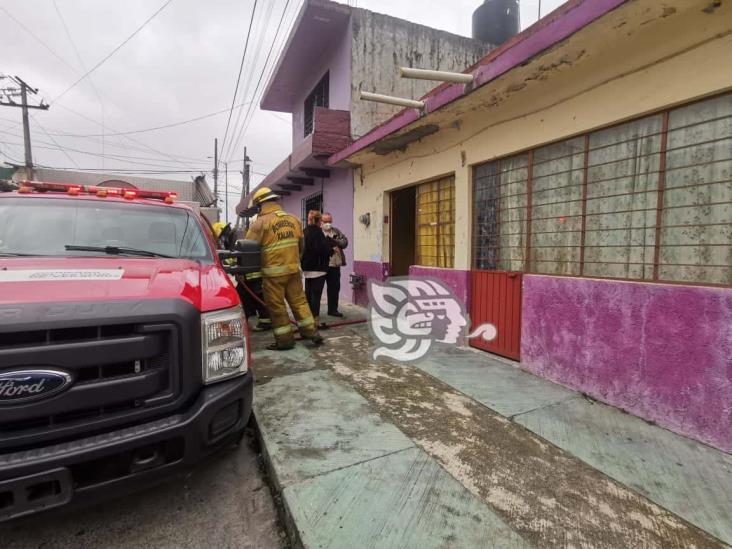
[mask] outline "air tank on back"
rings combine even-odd
[[[483,4],[474,11],[472,22],[472,38],[494,46],[498,46],[519,32],[519,0],[485,0]]]

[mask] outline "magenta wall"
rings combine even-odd
[[[368,280],[372,279],[383,282],[389,275],[390,268],[388,263],[365,261],[355,261],[353,264],[353,272],[364,277],[364,282],[363,286],[353,291],[353,303],[362,306],[368,306],[368,293],[367,288]]]
[[[418,266],[411,266],[409,270],[410,276],[417,276],[430,277],[444,282],[454,293],[457,298],[461,300],[467,310],[470,310],[469,301],[469,289],[470,279],[469,272],[455,269],[437,268]]]
[[[536,374],[580,391],[679,433],[732,453],[732,290],[725,289],[530,275],[524,275],[522,325],[522,367]]]

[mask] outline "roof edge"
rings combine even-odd
[[[406,126],[485,85],[527,61],[538,54],[554,46],[629,0],[570,0],[497,48],[464,72],[473,74],[475,78],[473,84],[440,84],[421,98],[425,101],[425,108],[422,114],[414,108],[406,108],[372,130],[349,146],[331,156],[327,162],[329,166],[343,165],[350,157],[389,135],[402,129]]]

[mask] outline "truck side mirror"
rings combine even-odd
[[[225,272],[234,275],[244,275],[261,271],[261,247],[259,243],[254,240],[236,240],[233,251],[225,250],[218,250],[218,255],[222,263]]]

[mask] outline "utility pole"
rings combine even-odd
[[[244,200],[248,195],[250,191],[250,163],[251,159],[247,156],[247,149],[248,148],[244,147],[244,152],[243,169],[242,176],[243,174],[242,195],[242,200]],[[247,217],[245,221],[245,227],[248,232],[249,226],[249,218]]]
[[[42,102],[38,105],[28,105],[28,94],[35,95],[39,92],[37,88],[33,88],[17,76],[13,77],[0,76],[0,81],[7,78],[14,83],[14,86],[0,88],[0,106],[17,107],[22,109],[22,118],[24,134],[25,164],[27,179],[33,179],[33,164],[29,120],[29,109],[49,110],[49,105]],[[13,98],[21,97],[21,102],[17,103]]]
[[[215,138],[214,164],[214,169],[213,173],[214,179],[214,187],[213,191],[215,198],[214,203],[214,207],[218,207],[218,163],[219,165],[218,158],[218,140],[219,139]]]
[[[225,168],[225,222],[227,225],[229,221],[228,202],[228,163],[223,161]]]

